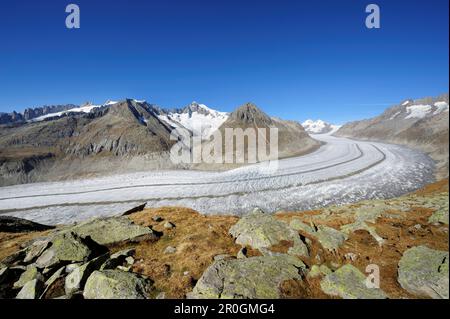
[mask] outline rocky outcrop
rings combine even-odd
[[[134,261],[135,249],[127,249],[110,254],[107,246],[135,243],[146,240],[152,241],[158,238],[149,227],[145,227],[134,224],[128,217],[113,217],[96,219],[77,225],[65,227],[51,233],[46,237],[37,238],[27,243],[23,249],[3,260],[0,269],[0,298],[10,298],[16,296],[23,299],[50,298],[65,298],[80,297],[84,293],[85,298],[147,298],[152,296],[153,286],[150,280],[129,272]]]
[[[292,244],[288,252],[289,254],[301,256],[308,256],[308,250],[306,246],[301,240],[297,232],[292,229],[285,223],[276,219],[271,215],[265,213],[259,209],[255,209],[250,213],[241,218],[230,230],[229,233],[236,238],[236,243],[245,246],[250,246],[265,253],[267,249],[284,241]]]
[[[106,246],[119,243],[132,242],[137,242],[145,240],[156,240],[157,236],[152,229],[134,224],[131,220],[126,217],[116,217],[114,218],[97,218],[80,224],[70,228],[70,231],[84,238],[89,237],[97,243],[101,245],[106,245]]]
[[[83,295],[85,299],[143,299],[155,297],[156,292],[150,279],[142,277],[136,274],[124,272],[120,270],[105,270],[101,271],[95,271],[88,279],[84,288]]]
[[[338,269],[334,272],[327,275],[325,277],[320,284],[323,291],[327,294],[334,296],[338,296],[345,299],[383,299],[387,298],[386,294],[381,289],[369,287],[366,283],[366,276],[355,267],[349,264],[346,264]]]
[[[283,255],[254,257],[239,259],[227,259],[217,261],[207,269],[197,283],[192,292],[188,297],[191,298],[202,298],[245,299],[249,298],[254,299],[262,299],[279,298],[280,294],[279,287],[282,282],[288,280],[302,280],[302,273],[306,270],[306,266],[298,259],[292,256],[281,254]]]
[[[405,251],[398,265],[398,281],[403,288],[415,295],[426,296],[439,299],[440,298],[449,299],[449,255],[448,251],[440,251],[431,249],[425,246],[416,246]]]

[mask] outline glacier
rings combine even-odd
[[[134,206],[146,202],[148,207],[175,206],[189,207],[205,214],[225,214],[242,215],[257,206],[270,213],[280,211],[307,210],[325,206],[345,204],[367,199],[385,199],[401,195],[420,188],[433,180],[434,162],[425,154],[407,147],[383,143],[362,141],[334,137],[329,134],[319,134],[312,137],[325,143],[317,151],[302,156],[284,159],[277,161],[278,168],[273,171],[264,169],[265,163],[254,164],[223,172],[184,170],[151,171],[66,181],[28,184],[0,187],[0,214],[20,217],[47,224],[65,224],[101,216],[114,216]]]

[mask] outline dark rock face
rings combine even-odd
[[[15,217],[7,216],[0,216],[0,232],[10,232],[14,233],[18,232],[41,231],[48,230],[56,227],[53,226],[44,225],[27,220]]]

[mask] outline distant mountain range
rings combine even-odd
[[[246,104],[230,114],[213,110],[205,105],[194,102],[181,109],[167,110],[142,100],[128,99],[120,102],[111,101],[98,105],[87,103],[83,105],[47,106],[20,113],[15,112],[7,114],[3,113],[0,128],[0,185],[6,185],[39,181],[56,180],[76,177],[175,167],[169,160],[169,151],[175,142],[169,138],[174,128],[185,128],[191,134],[200,134],[205,139],[217,130],[222,130],[226,127],[277,127],[279,131],[279,143],[280,157],[287,157],[305,153],[318,147],[320,143],[310,138],[299,123],[272,118],[250,103]]]
[[[337,136],[371,140],[384,141],[392,143],[400,144],[419,149],[429,154],[437,163],[437,177],[448,177],[449,141],[449,95],[445,94],[435,98],[431,97],[416,100],[408,99],[403,101],[399,104],[389,108],[379,116],[369,119],[347,123],[338,130],[334,135]]]
[[[331,124],[319,119],[319,120],[314,121],[310,119],[309,119],[302,123],[302,125],[305,129],[306,132],[310,134],[322,134],[329,133],[333,131],[338,129],[340,126],[335,125]]]

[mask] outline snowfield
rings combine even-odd
[[[401,146],[379,143],[358,141],[321,134],[311,136],[327,143],[316,151],[307,155],[278,161],[278,169],[266,171],[264,163],[247,166],[224,172],[209,172],[182,170],[145,172],[71,181],[19,185],[0,188],[0,214],[16,216],[47,224],[58,224],[76,222],[96,216],[111,216],[119,214],[143,202],[147,202],[147,207],[174,206],[190,207],[206,214],[231,214],[242,215],[257,206],[271,213],[281,210],[306,210],[333,204],[344,204],[365,199],[394,197],[417,189],[433,180],[434,162],[427,156],[417,151]]]

